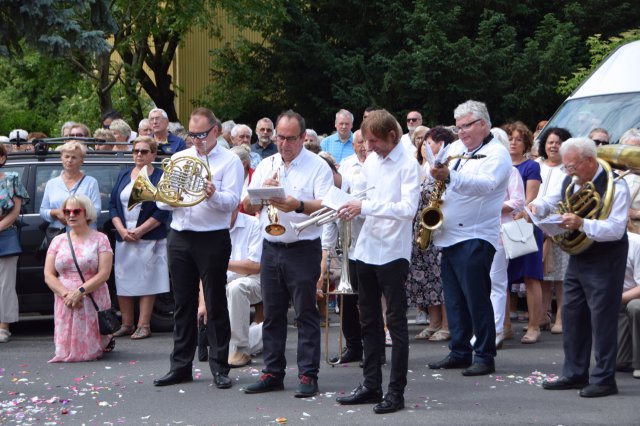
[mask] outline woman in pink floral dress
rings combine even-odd
[[[95,360],[101,357],[104,352],[111,352],[115,342],[110,335],[104,336],[100,334],[96,310],[92,303],[84,297],[90,293],[101,310],[112,306],[106,282],[111,272],[113,255],[108,239],[105,235],[91,228],[89,224],[98,217],[91,201],[85,195],[76,195],[68,198],[62,205],[62,211],[66,218],[78,263],[86,280],[83,284],[75,265],[66,234],[58,235],[52,242],[48,250],[45,265],[45,281],[55,295],[54,310],[54,330],[55,356],[48,362],[70,362]]]

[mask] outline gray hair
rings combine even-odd
[[[221,128],[222,132],[231,132],[232,128],[237,124],[232,120],[227,120],[229,121],[226,121],[221,124]]]
[[[590,139],[586,137],[579,137],[575,138],[571,138],[562,143],[560,147],[560,155],[563,156],[570,151],[577,151],[581,158],[587,158],[589,157],[596,158],[597,154],[595,142]]]
[[[630,128],[621,136],[620,140],[620,144],[624,144],[625,145],[630,144],[628,143],[636,139],[639,143],[640,141],[640,129],[636,128]]]
[[[168,121],[168,116],[165,110],[164,110],[160,108],[153,108],[153,109],[149,111],[148,117],[150,117],[152,113],[156,112],[160,112],[163,118],[167,119]]]
[[[236,154],[240,159],[243,164],[248,163],[250,163],[250,149],[248,145],[244,144],[241,145],[232,147],[230,151]]]
[[[132,130],[130,126],[124,120],[120,119],[116,119],[111,122],[111,123],[109,127],[110,130],[115,130],[117,131],[127,138],[129,138],[131,134]]]
[[[257,130],[259,123],[264,122],[269,123],[270,126],[273,130],[274,126],[273,122],[270,118],[266,117],[264,117],[260,119],[256,122],[256,130]]]
[[[306,129],[306,135],[311,137],[315,139],[318,143],[319,142],[319,138],[317,133],[315,130],[311,129]]]
[[[349,111],[345,109],[340,109],[336,114],[336,121],[337,121],[339,116],[345,116],[349,117],[351,122],[353,123],[354,119],[354,118],[353,114]]]
[[[65,129],[69,129],[73,128],[76,124],[76,122],[72,121],[67,121],[62,125],[60,134],[61,134],[62,137],[64,134]]]
[[[85,195],[81,194],[74,194],[63,201],[61,208],[64,209],[70,203],[75,203],[79,204],[84,208],[85,212],[85,216],[88,224],[95,221],[97,218],[97,212],[93,204],[89,198]]]
[[[61,155],[66,152],[69,152],[80,151],[81,156],[83,160],[86,155],[87,150],[86,145],[82,143],[74,140],[71,140],[62,145],[59,149]]]
[[[142,128],[145,124],[148,128],[149,127],[151,126],[150,122],[148,118],[144,118],[139,122],[138,127],[138,129]]]
[[[496,139],[501,143],[508,149],[509,145],[509,139],[507,134],[503,129],[498,127],[491,128],[491,132]]]
[[[486,123],[488,127],[491,127],[491,123],[490,118],[486,104],[481,102],[472,100],[469,100],[457,106],[454,111],[454,119],[458,119],[471,113],[476,119],[482,119]]]
[[[232,138],[235,138],[241,130],[245,129],[249,131],[249,134],[250,138],[253,134],[253,133],[250,127],[244,124],[236,124],[231,130],[230,134]]]

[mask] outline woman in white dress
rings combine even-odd
[[[148,137],[137,137],[133,143],[134,168],[123,170],[118,177],[111,194],[110,205],[110,217],[116,230],[115,277],[119,305],[122,316],[122,327],[113,335],[117,337],[131,334],[131,339],[143,339],[151,336],[150,321],[156,294],[169,292],[169,280],[166,243],[169,212],[159,210],[154,202],[146,201],[134,207],[130,212],[127,208],[128,202],[135,181],[139,173],[146,173],[152,183],[156,186],[162,175],[162,171],[151,165],[157,154],[157,142]],[[140,297],[139,315],[137,327],[134,327],[134,297]]]

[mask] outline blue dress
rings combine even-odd
[[[538,228],[534,226],[534,233],[539,251],[510,260],[508,267],[508,277],[509,283],[522,283],[525,277],[539,280],[543,280],[543,266],[542,257],[543,235],[542,231]],[[515,166],[521,174],[525,188],[528,180],[535,180],[542,181],[540,170],[540,166],[537,162],[528,159]]]

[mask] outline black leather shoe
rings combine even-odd
[[[552,381],[544,381],[542,385],[543,388],[549,390],[562,390],[577,389],[581,389],[588,385],[588,381],[570,379],[566,377],[562,376],[558,380]]]
[[[605,396],[617,394],[618,390],[616,384],[608,384],[600,385],[594,384],[590,384],[580,390],[579,395],[586,398],[604,397]]]
[[[373,390],[366,387],[360,384],[356,389],[353,390],[349,396],[343,396],[335,398],[337,402],[342,405],[351,405],[373,403],[377,403],[382,401],[382,389]]]
[[[391,413],[395,412],[404,408],[404,399],[403,395],[395,393],[387,393],[384,398],[381,402],[374,406],[373,411],[377,414],[384,414]]]
[[[469,367],[462,371],[462,375],[467,376],[477,376],[490,374],[495,372],[495,366],[493,365],[476,362]]]
[[[297,398],[305,398],[315,396],[319,391],[317,380],[317,378],[312,376],[300,375],[299,378],[299,385],[297,391],[294,395]]]
[[[253,384],[248,386],[244,389],[244,393],[248,394],[252,394],[261,393],[284,389],[283,380],[270,373],[265,373],[267,374],[263,374],[257,382]]]
[[[164,376],[153,381],[154,386],[166,386],[173,385],[185,382],[189,382],[193,380],[193,377],[190,371],[189,372],[175,371],[171,371]]]
[[[428,364],[429,369],[447,369],[462,368],[466,368],[471,365],[471,361],[452,357],[453,356],[446,356],[443,360],[436,362]]]
[[[227,389],[231,387],[232,386],[232,382],[228,375],[223,373],[215,373],[214,375],[213,382],[218,389]]]
[[[356,351],[349,348],[345,348],[342,352],[341,357],[334,357],[329,360],[331,364],[343,364],[361,361],[362,359],[362,351]]]

